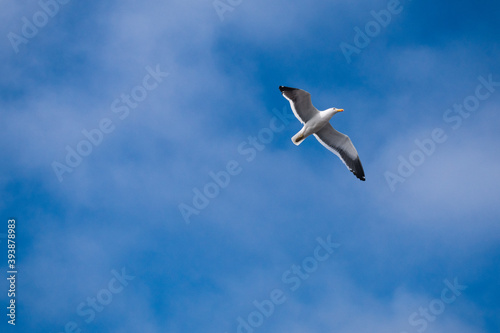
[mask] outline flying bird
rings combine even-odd
[[[307,137],[313,134],[320,143],[326,148],[338,156],[351,172],[358,178],[363,181],[365,180],[365,174],[356,149],[348,136],[335,130],[329,122],[329,121],[336,113],[344,111],[343,109],[331,108],[324,111],[320,111],[313,106],[310,93],[301,89],[279,86],[279,88],[283,95],[290,103],[293,113],[304,126],[297,134],[292,137],[292,141],[295,145],[299,145]]]

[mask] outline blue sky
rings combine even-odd
[[[420,332],[497,333],[500,328],[500,240],[499,111],[500,106],[499,23],[500,5],[493,1],[322,1],[112,1],[104,2],[4,1],[0,23],[4,38],[0,43],[0,109],[3,126],[0,143],[3,158],[0,163],[2,276],[7,276],[7,219],[17,220],[16,328],[7,323],[7,279],[0,280],[2,332],[341,332]],[[310,137],[297,148],[289,139],[302,128],[278,90],[279,84],[309,90],[317,109],[344,108],[331,122],[336,129],[349,135],[357,148],[366,173],[366,183],[355,178],[336,157]],[[355,46],[362,38],[365,44],[347,58],[340,45]],[[209,197],[193,203],[196,192],[208,189]],[[181,214],[180,206],[193,209],[187,218]],[[382,26],[374,18],[391,16]],[[212,178],[218,173],[220,186]]]

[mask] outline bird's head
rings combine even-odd
[[[340,112],[342,112],[345,110],[343,109],[342,109],[333,108],[329,109],[331,113],[332,116]]]
[[[325,117],[326,115],[329,119],[331,118],[336,114],[339,112],[343,112],[345,110],[341,109],[334,108],[330,108],[324,111],[323,110]]]

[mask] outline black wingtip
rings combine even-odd
[[[280,91],[282,92],[287,91],[298,90],[297,88],[293,88],[284,86],[279,86]]]
[[[362,175],[358,174],[351,170],[351,171],[356,177],[357,178],[362,181],[363,181],[367,180],[365,179],[365,175],[363,173]]]
[[[355,160],[355,166],[354,170],[351,170],[356,177],[362,181],[365,181],[365,174],[361,163],[359,157]]]

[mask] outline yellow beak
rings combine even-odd
[[[343,109],[337,109],[337,112],[343,112],[345,110]]]

